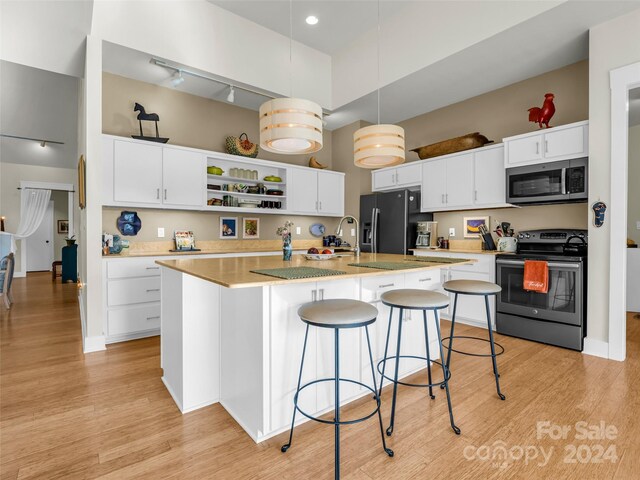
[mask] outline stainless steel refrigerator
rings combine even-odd
[[[360,235],[361,251],[366,252],[401,254],[408,254],[410,248],[415,248],[417,222],[434,220],[432,213],[420,213],[420,191],[401,190],[392,192],[370,194],[360,196]]]

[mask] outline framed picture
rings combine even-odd
[[[243,218],[242,222],[243,230],[243,239],[259,239],[259,218]]]
[[[85,170],[86,168],[85,159],[82,154],[79,159],[78,166],[78,190],[79,208],[84,209],[86,205],[86,174]]]
[[[490,226],[490,217],[486,216],[478,216],[474,217],[464,217],[464,238],[481,238],[480,227],[483,225],[489,228]]]
[[[237,217],[226,217],[220,216],[220,239],[238,239],[238,221]]]
[[[67,220],[58,220],[57,223],[57,233],[60,234],[65,234],[65,235],[69,233],[69,221]]]

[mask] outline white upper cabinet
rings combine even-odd
[[[118,202],[129,202],[133,204],[147,204],[154,205],[161,204],[162,174],[162,147],[121,141],[115,141],[113,147],[113,201]]]
[[[506,206],[506,194],[503,144],[498,144],[474,150],[449,155],[433,160],[422,162],[421,212],[471,209],[489,207],[501,207]]]
[[[289,196],[289,211],[294,213],[333,216],[342,216],[344,212],[344,174],[340,173],[304,168],[291,168],[289,172],[290,179]]]
[[[206,157],[201,153],[182,150],[164,148],[163,153],[163,189],[162,196],[163,204],[167,205],[188,206],[202,206],[205,202],[206,176]]]
[[[414,186],[419,186],[421,177],[421,166],[420,162],[413,162],[396,167],[392,167],[376,170],[372,172],[372,191],[380,191],[389,190]]]
[[[511,167],[578,158],[588,156],[588,120],[576,123],[554,127],[550,129],[541,130],[504,139],[505,149],[504,164],[507,168]]]
[[[462,207],[473,204],[474,181],[473,170],[473,154],[464,154],[452,157],[446,160],[446,189],[445,200],[447,208]]]
[[[500,145],[494,148],[490,148],[479,151],[474,154],[474,206],[493,206],[505,203],[506,195],[506,178],[504,164],[504,147]]]

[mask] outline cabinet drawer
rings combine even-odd
[[[141,277],[156,276],[160,276],[160,266],[156,264],[154,260],[150,259],[127,259],[123,260],[113,261],[108,262],[107,269],[107,276],[109,279],[116,278]]]
[[[160,305],[152,305],[150,306],[140,306],[108,311],[108,335],[111,336],[138,332],[147,330],[160,329],[160,321],[161,309]]]
[[[380,296],[383,293],[387,291],[404,288],[404,275],[384,275],[386,276],[368,277],[362,278],[361,289],[361,300],[365,302],[375,302],[379,300]]]
[[[405,274],[405,288],[410,289],[419,289],[434,290],[439,288],[440,280],[440,269],[427,270],[429,271],[414,272]]]
[[[108,282],[107,290],[108,304],[110,306],[126,305],[140,303],[155,302],[160,300],[160,293],[161,281],[160,277],[148,277],[146,278],[136,278],[130,279],[112,280]]]

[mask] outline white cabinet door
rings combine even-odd
[[[561,157],[570,157],[574,158],[582,154],[586,155],[585,144],[586,127],[582,125],[555,131],[545,131],[544,138],[544,147],[545,159],[552,160]]]
[[[396,169],[383,169],[383,170],[372,171],[372,191],[384,190],[392,188],[396,186],[395,176],[396,174]]]
[[[340,216],[344,214],[344,175],[328,172],[321,171],[317,173],[318,212],[324,214]]]
[[[473,154],[467,154],[451,157],[445,160],[446,166],[446,191],[445,202],[447,208],[458,207],[471,206],[473,202],[474,179],[473,172]]]
[[[433,209],[440,209],[445,207],[446,181],[446,164],[444,160],[432,160],[422,164],[421,211],[429,211]]]
[[[506,201],[506,179],[504,163],[504,148],[494,148],[488,150],[476,152],[474,156],[474,172],[475,180],[474,205],[481,205],[504,204]]]
[[[506,148],[506,166],[515,166],[527,162],[534,162],[543,158],[542,134],[539,134],[513,140],[509,140],[505,142]]]
[[[402,187],[416,185],[420,185],[421,173],[421,164],[416,162],[397,167],[395,177],[396,182],[397,186]]]
[[[312,293],[316,288],[316,282],[285,285],[271,287],[270,332],[270,369],[272,373],[270,395],[270,411],[271,431],[290,425],[293,408],[293,398],[296,390],[305,334],[306,324],[301,321],[297,313],[300,306],[304,303],[312,301]],[[316,378],[316,338],[317,328],[310,327],[303,372],[302,383],[306,383]],[[299,404],[302,409],[310,413],[316,412],[316,385],[306,388],[299,398]]]
[[[206,202],[205,198],[206,178],[206,160],[203,154],[182,150],[166,148],[163,151],[163,189],[162,196],[164,205],[195,206],[204,206]]]
[[[339,335],[340,364],[339,373],[340,377],[360,381],[360,328],[353,329],[341,329]],[[335,374],[334,368],[335,334],[334,329],[317,328],[316,336],[317,340],[316,369],[316,378],[334,378]],[[317,282],[318,299],[359,299],[359,283],[356,278]],[[329,408],[333,408],[335,404],[335,395],[334,382],[322,382],[317,385],[317,411],[322,411]],[[343,401],[360,393],[360,386],[347,382],[340,382],[340,399]]]
[[[127,202],[133,204],[145,203],[150,204],[161,204],[162,172],[162,147],[119,141],[115,141],[114,150],[114,201],[119,202]]]
[[[288,180],[288,204],[291,211],[298,213],[317,213],[318,209],[318,172],[308,169],[300,169],[296,168],[289,171]]]

